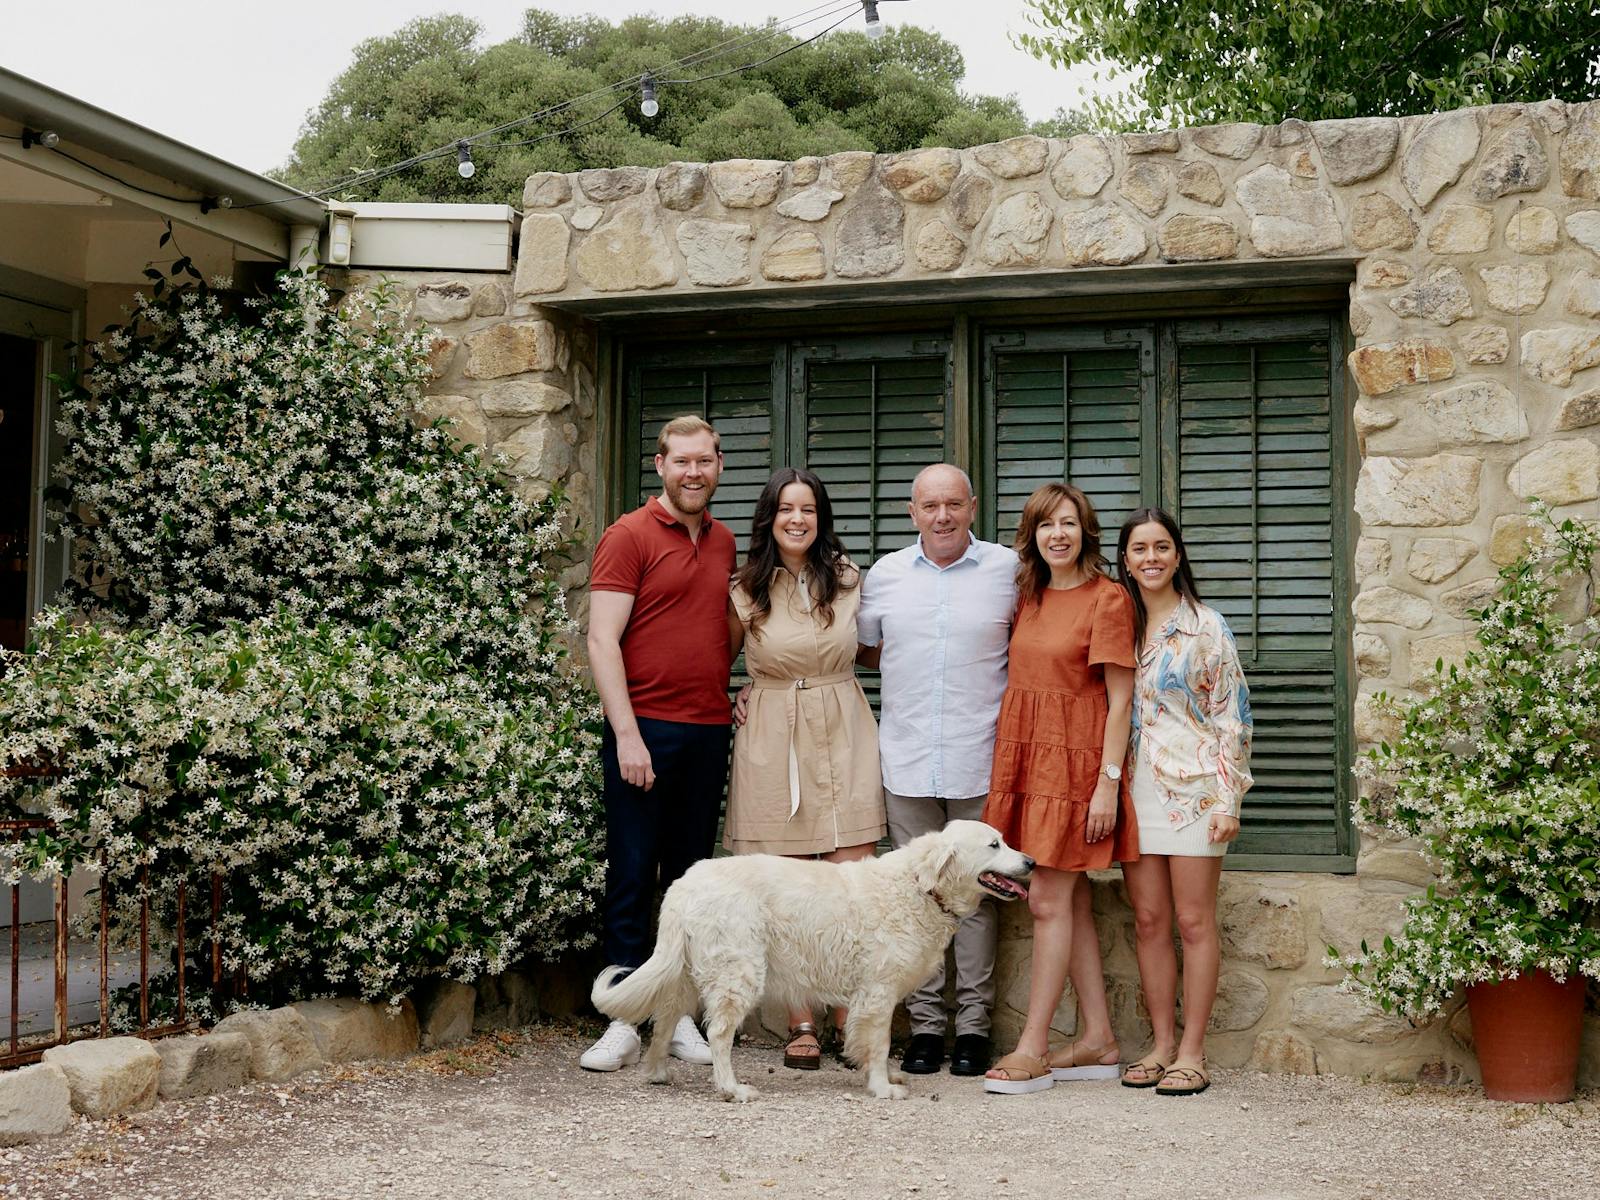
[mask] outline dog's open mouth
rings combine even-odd
[[[1027,897],[1028,893],[1027,887],[1019,881],[992,871],[979,874],[978,883],[989,893],[1001,899],[1010,900]]]

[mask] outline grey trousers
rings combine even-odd
[[[990,1029],[990,1015],[995,997],[994,975],[998,929],[997,901],[986,897],[976,912],[962,922],[954,937],[957,1007],[955,1029],[957,1035],[974,1034],[988,1036]],[[961,799],[901,796],[885,791],[888,828],[893,846],[899,848],[923,833],[939,830],[950,820],[980,820],[986,796]],[[944,1005],[945,968],[942,963],[931,977],[906,998],[912,1034],[926,1033],[944,1037],[947,1021]]]

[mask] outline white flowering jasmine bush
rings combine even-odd
[[[425,335],[406,329],[382,293],[336,312],[316,279],[290,274],[259,311],[233,316],[209,288],[159,289],[97,347],[63,391],[62,426],[70,446],[55,497],[90,568],[63,597],[73,606],[39,616],[29,650],[0,660],[0,767],[49,765],[47,775],[0,779],[0,803],[49,816],[56,826],[26,844],[11,874],[102,868],[116,931],[137,930],[140,870],[148,868],[156,935],[167,948],[175,941],[177,879],[188,879],[186,941],[198,964],[209,956],[209,886],[214,871],[227,881],[221,944],[228,971],[246,970],[254,1002],[331,992],[394,997],[430,973],[462,979],[593,944],[596,901],[603,881],[596,701],[564,660],[559,496],[536,508],[519,500],[442,429],[411,424],[426,373]]]
[[[1487,607],[1473,613],[1480,648],[1446,671],[1439,663],[1425,695],[1414,699],[1377,698],[1403,721],[1398,739],[1373,749],[1356,768],[1376,785],[1360,803],[1360,817],[1367,825],[1422,840],[1442,868],[1438,885],[1409,901],[1402,933],[1349,958],[1330,950],[1328,964],[1347,970],[1347,986],[1389,1009],[1420,1020],[1439,1014],[1458,987],[1543,969],[1559,980],[1575,972],[1600,980],[1600,629],[1592,582],[1600,529],[1581,520],[1557,520],[1537,504],[1544,540],[1499,572],[1499,589]],[[1563,583],[1578,587],[1587,601],[1587,619],[1569,624],[1558,611]]]

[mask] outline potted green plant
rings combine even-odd
[[[1587,980],[1600,977],[1600,633],[1592,575],[1600,542],[1600,526],[1572,518],[1558,520],[1536,502],[1539,535],[1519,559],[1500,569],[1497,589],[1486,606],[1473,612],[1479,646],[1448,667],[1440,661],[1413,699],[1377,698],[1399,722],[1399,735],[1366,754],[1356,770],[1370,782],[1358,807],[1363,824],[1420,841],[1438,862],[1439,882],[1409,902],[1402,932],[1345,958],[1330,949],[1330,962],[1347,970],[1347,986],[1388,1010],[1422,1021],[1439,1015],[1458,990],[1465,988],[1485,1092],[1491,1099],[1561,1101],[1573,1095]]]

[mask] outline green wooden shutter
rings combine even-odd
[[[1342,354],[1337,331],[1327,316],[1241,323],[1178,322],[1171,339],[1176,359],[1176,410],[1165,424],[1164,437],[1178,468],[1164,490],[1181,524],[1203,598],[1225,615],[1234,632],[1250,688],[1256,726],[1251,766],[1256,782],[1247,797],[1234,866],[1344,866],[1351,853],[1346,807],[1347,685],[1340,650],[1347,638],[1335,567],[1343,542],[1342,449],[1344,423],[1337,385]]]
[[[750,516],[756,500],[775,466],[781,461],[782,401],[782,353],[768,344],[743,347],[697,349],[691,356],[667,350],[640,354],[629,372],[628,408],[637,452],[627,507],[632,508],[659,491],[660,481],[653,466],[660,426],[677,415],[698,414],[718,428],[725,466],[712,506],[713,513],[733,530],[741,557],[748,546]]]
[[[1147,475],[1153,481],[1154,457],[1145,455],[1142,444],[1153,437],[1153,337],[1148,329],[1114,330],[1096,328],[1014,331],[994,334],[986,339],[984,372],[985,434],[989,441],[982,451],[992,468],[984,473],[985,528],[1004,544],[1012,543],[1022,509],[1030,493],[1043,483],[1067,481],[1085,490],[1101,522],[1108,557],[1114,548],[1115,533],[1126,514],[1139,505]]]

